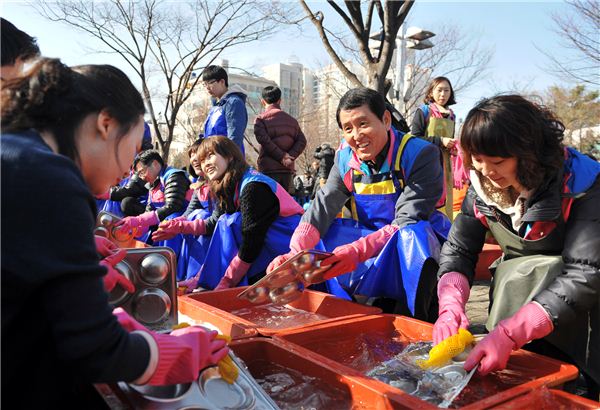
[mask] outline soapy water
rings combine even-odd
[[[264,360],[258,360],[251,363],[250,368],[251,373],[259,384],[276,403],[281,409],[298,410],[321,409],[353,409],[352,402],[349,392],[340,390],[317,378],[302,374],[295,370]]]
[[[305,345],[308,349],[327,357],[337,362],[352,368],[361,372],[365,372],[385,361],[390,359],[404,350],[409,341],[395,329],[392,333],[384,331],[376,331],[360,334],[358,336],[352,335],[344,337],[344,334],[337,334],[327,338],[319,338],[319,340]]]
[[[330,317],[298,309],[288,306],[281,306],[273,304],[264,304],[240,309],[232,311],[230,313],[248,321],[252,322],[260,327],[275,329],[282,329],[304,325],[328,319]]]

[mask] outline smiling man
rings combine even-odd
[[[436,235],[445,236],[449,227],[447,219],[434,208],[443,191],[443,176],[438,149],[428,142],[396,131],[391,125],[391,114],[386,109],[383,97],[375,91],[367,88],[357,88],[347,92],[340,101],[336,115],[344,140],[336,153],[334,165],[324,187],[319,191],[292,238],[290,245],[291,253],[276,258],[269,267],[269,272],[299,250],[320,246],[319,240],[327,250],[333,249],[334,256],[322,261],[321,266],[332,265],[325,275],[325,279],[335,278],[347,293],[369,297],[384,297],[394,299],[397,304],[388,310],[425,319],[434,320],[427,315],[435,284],[436,261],[440,245]],[[334,220],[349,197],[351,201],[353,223]]]

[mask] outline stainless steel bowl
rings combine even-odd
[[[302,294],[299,288],[299,281],[294,281],[282,287],[273,289],[269,292],[269,296],[272,302],[277,305],[284,305],[293,301],[299,298]]]
[[[127,300],[130,295],[124,288],[117,284],[110,293],[109,296],[109,303],[115,307],[117,307],[121,305]],[[121,261],[115,265],[115,269],[121,274],[126,277],[129,281],[134,282],[134,275],[132,270],[130,266],[125,261]]]
[[[138,293],[133,301],[133,312],[136,319],[145,324],[155,324],[167,319],[171,310],[172,303],[168,295],[162,290],[158,288],[147,288]]]
[[[298,273],[305,272],[312,269],[315,261],[315,258],[313,254],[303,254],[297,259],[292,262],[292,264]]]
[[[114,226],[111,228],[111,232],[112,236],[116,241],[121,242],[127,242],[131,241],[134,237],[136,230],[131,231],[131,232],[124,229],[121,229],[121,227]]]
[[[267,288],[263,287],[260,287],[249,290],[249,291],[246,296],[251,303],[260,303],[265,302],[269,300],[269,292]]]
[[[147,398],[163,400],[171,400],[178,399],[190,391],[192,384],[190,383],[183,384],[167,385],[162,386],[142,385],[141,386],[129,384],[129,388]]]
[[[210,367],[201,372],[199,379],[199,385],[201,393],[207,400],[216,406],[213,408],[226,409],[250,409],[254,404],[255,400],[254,395],[249,387],[241,384],[237,381],[231,384],[222,379],[217,367]]]
[[[295,281],[296,277],[294,270],[290,268],[291,269],[285,269],[277,272],[271,275],[266,281],[265,285],[271,288],[275,288],[282,287],[290,282]]]
[[[94,234],[100,236],[107,238],[109,238],[109,232],[106,228],[102,227],[98,227],[94,229]]]
[[[463,381],[467,374],[465,370],[462,365],[456,364],[452,364],[440,368],[434,371],[437,373],[441,374],[444,378],[448,380],[454,385],[456,385]]]
[[[100,217],[100,224],[105,227],[109,227],[110,225],[114,223],[114,221],[112,217],[109,215],[105,214]]]
[[[169,274],[169,264],[166,258],[159,254],[149,254],[143,258],[140,264],[140,271],[142,280],[153,285],[157,285],[165,281]]]

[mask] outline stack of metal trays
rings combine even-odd
[[[228,409],[251,410],[275,410],[280,409],[260,386],[248,371],[244,364],[231,351],[230,355],[238,368],[239,376],[232,385],[222,379],[217,367],[211,367],[204,370],[197,381],[192,383],[164,386],[137,386],[121,382],[117,385],[122,394],[133,408],[145,410],[164,410]]]
[[[246,289],[238,295],[238,298],[247,300],[252,303],[259,304],[267,302],[273,303],[277,305],[284,305],[293,301],[300,297],[304,287],[324,281],[323,275],[329,268],[329,266],[320,266],[321,261],[333,255],[332,253],[315,250],[303,250],[298,253],[251,286]]]
[[[129,248],[124,260],[115,265],[115,269],[131,281],[135,287],[135,291],[132,295],[128,293],[118,284],[111,292],[109,296],[109,303],[115,307],[121,307],[142,324],[152,330],[165,332],[170,330],[178,323],[177,308],[176,267],[176,258],[173,250],[167,247]]]

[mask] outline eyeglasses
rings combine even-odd
[[[137,168],[136,170],[136,174],[141,178],[143,179],[146,175],[148,171],[148,166],[145,166],[140,164]]]
[[[211,81],[203,82],[202,81],[202,85],[206,88],[207,88],[213,84],[217,82],[217,80],[209,80]]]

